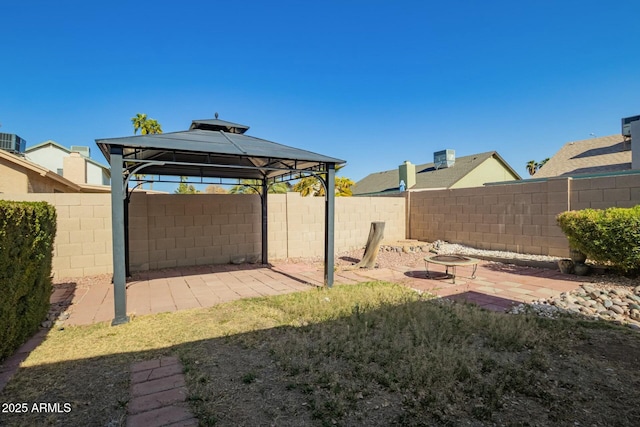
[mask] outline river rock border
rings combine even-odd
[[[570,292],[564,292],[558,297],[537,300],[529,304],[521,304],[512,308],[509,312],[514,315],[532,311],[539,315],[547,317],[555,317],[561,313],[579,314],[592,319],[600,319],[614,322],[620,324],[627,325],[633,329],[640,330],[640,286],[630,289],[613,288],[609,289],[598,288],[587,284],[583,284],[577,289]]]
[[[410,253],[429,252],[432,246],[431,244],[426,243],[416,242],[416,244],[406,244],[402,245],[400,244],[396,245],[392,244],[384,244],[380,246],[379,251],[384,252],[399,252]]]

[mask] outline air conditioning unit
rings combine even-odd
[[[446,149],[438,152],[434,152],[434,163],[435,169],[439,169],[451,167],[455,164],[455,150],[451,149]]]
[[[71,146],[70,151],[73,152],[77,152],[81,154],[83,156],[87,158],[91,157],[90,156],[90,148],[87,146]]]
[[[22,138],[14,134],[0,133],[0,149],[14,153],[24,153],[26,146],[26,141]]]
[[[640,115],[636,115],[638,116],[626,117],[628,118],[622,118],[622,135],[625,136],[631,136],[631,124],[632,122],[640,120]]]

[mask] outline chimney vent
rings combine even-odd
[[[71,152],[76,152],[80,153],[83,157],[89,158],[90,156],[90,148],[87,146],[71,146],[70,149]]]
[[[399,174],[399,187],[400,189],[400,184],[402,181],[405,185],[405,189],[411,189],[416,183],[416,173],[415,166],[411,162],[407,160],[402,164],[398,166]]]

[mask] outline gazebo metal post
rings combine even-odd
[[[116,325],[129,322],[129,318],[126,314],[126,284],[125,261],[125,238],[124,225],[125,201],[123,173],[123,147],[113,146],[110,149],[110,164],[112,177],[111,184],[112,226],[113,256],[113,276],[114,298],[115,316],[111,324]]]
[[[262,181],[261,192],[261,229],[262,245],[261,249],[262,257],[262,264],[268,264],[268,212],[267,208],[268,206],[267,202],[268,198],[268,186],[267,179],[263,177]]]
[[[325,194],[326,192],[325,205],[325,257],[324,276],[325,286],[332,287],[334,282],[334,239],[335,217],[335,163],[327,163],[326,185]]]

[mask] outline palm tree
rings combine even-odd
[[[529,161],[526,165],[526,167],[530,175],[532,176],[550,160],[549,158],[546,158],[540,162],[537,162],[534,160]]]
[[[137,112],[136,116],[131,118],[132,123],[134,127],[134,134],[137,134],[137,131],[140,130],[141,134],[159,134],[163,132],[160,124],[154,119],[148,118],[146,114],[138,113]]]
[[[545,159],[538,163],[538,165],[537,169],[539,169],[543,167],[550,159],[551,158],[545,158]]]
[[[158,134],[162,133],[162,129],[160,124],[154,119],[148,118],[146,114],[141,113],[137,113],[136,116],[131,118],[132,123],[134,128],[134,136],[139,129],[142,134]],[[146,175],[142,174],[136,174],[135,177],[138,180],[143,180]],[[150,184],[150,189],[152,189],[152,184]]]
[[[143,129],[145,124],[147,120],[147,114],[137,113],[135,117],[131,118],[132,123],[134,127],[134,135],[137,134],[138,129]]]

